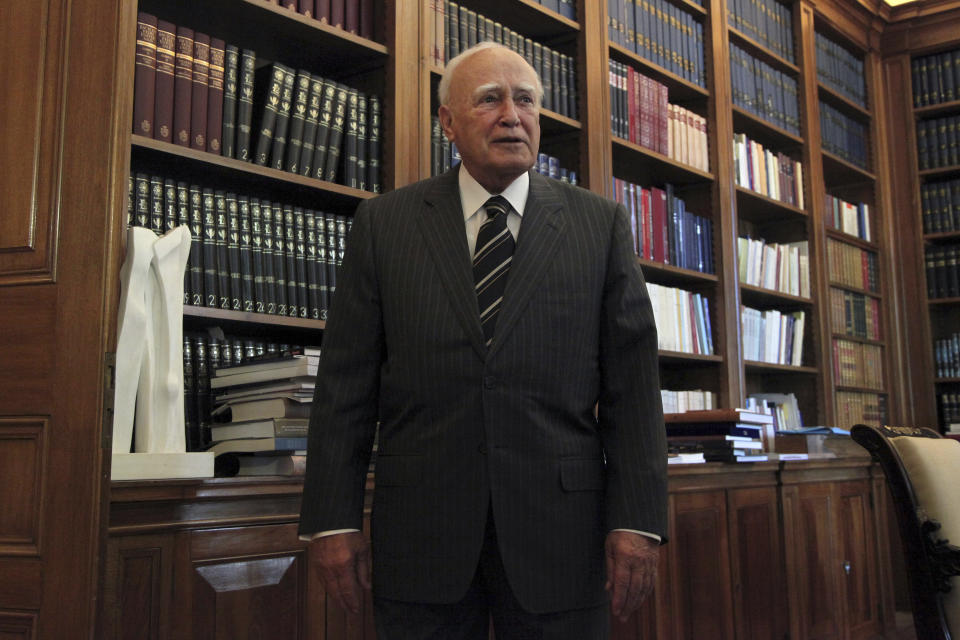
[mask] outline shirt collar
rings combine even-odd
[[[465,220],[471,218],[483,205],[489,198],[497,194],[491,194],[474,179],[462,164],[461,165],[458,176],[463,214]],[[515,212],[522,217],[529,192],[530,177],[528,172],[524,172],[519,176],[500,194],[508,201]]]

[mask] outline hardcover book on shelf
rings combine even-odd
[[[287,141],[287,136],[290,125],[295,79],[295,72],[291,69],[284,66],[284,75],[280,101],[277,111],[275,126],[272,141],[269,166],[278,170],[283,170]]]
[[[251,161],[253,157],[253,149],[251,149],[255,74],[256,54],[253,50],[243,49],[240,58],[238,98],[236,122],[236,153],[234,157],[243,161]]]
[[[210,431],[211,442],[216,443],[232,440],[256,438],[306,438],[309,424],[309,417],[297,418],[275,417],[266,417],[266,418],[242,421],[232,421],[228,423],[220,423],[212,425]]]
[[[192,92],[190,100],[191,109],[190,126],[190,147],[204,152],[207,148],[207,130],[209,93],[210,57],[210,36],[204,33],[195,32],[194,39],[192,85]]]
[[[282,452],[280,453],[231,454],[224,454],[217,457],[215,463],[217,477],[250,476],[304,476],[306,465],[306,454]]]
[[[211,153],[219,155],[222,153],[222,128],[224,107],[223,103],[225,72],[225,44],[223,40],[218,38],[211,38],[209,53],[208,113],[206,127],[206,150]]]
[[[157,58],[155,96],[154,125],[153,138],[168,143],[173,141],[174,84],[176,59],[176,25],[164,20],[158,20],[157,43]]]
[[[234,423],[252,420],[263,420],[271,418],[309,418],[312,406],[312,395],[285,394],[277,396],[276,394],[263,394],[274,397],[264,397],[242,398],[221,403],[211,414],[216,421]]]
[[[133,133],[150,137],[154,137],[154,121],[157,57],[157,31],[158,21],[156,16],[140,11],[137,18],[136,52],[134,79],[134,100]]]
[[[306,450],[307,444],[307,437],[263,437],[231,439],[217,442],[206,450],[217,456],[226,453],[248,453],[274,451],[297,451]]]
[[[224,65],[223,108],[221,118],[221,150],[224,157],[236,158],[237,105],[239,93],[240,73],[240,53],[237,46],[229,44],[225,46]]]

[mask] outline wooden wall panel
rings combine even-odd
[[[58,164],[55,160],[61,140],[60,103],[62,98],[65,48],[62,43],[67,0],[5,4],[3,12],[4,37],[0,38],[0,86],[19,89],[5,92],[0,104],[0,128],[4,133],[4,143],[0,148],[0,212],[0,285],[28,281],[49,281],[55,277],[54,257],[57,238],[57,219],[56,192],[59,180]]]
[[[0,504],[4,505],[0,512],[0,555],[38,555],[40,546],[41,526],[41,509],[43,501],[44,435],[47,420],[42,417],[32,418],[0,418]]]
[[[6,611],[0,611],[0,640],[32,640],[36,637],[36,616],[32,614],[28,614],[20,612]]]

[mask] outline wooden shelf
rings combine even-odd
[[[821,150],[825,182],[828,189],[832,189],[865,183],[876,183],[876,175],[826,150]]]
[[[960,231],[951,231],[949,232],[944,232],[924,234],[923,239],[925,242],[936,243],[948,241],[960,240]]]
[[[772,147],[774,151],[783,151],[802,148],[805,140],[800,136],[784,129],[750,112],[739,106],[732,105],[734,129],[735,134],[744,133],[749,138],[762,144],[766,147]]]
[[[862,393],[867,393],[881,395],[888,395],[888,392],[882,388],[877,388],[863,387],[851,385],[841,385],[839,384],[835,386],[837,391],[844,391]]]
[[[942,385],[947,385],[960,384],[960,377],[935,377],[934,380],[935,384]]]
[[[579,23],[569,19],[547,8],[533,0],[517,0],[507,3],[497,0],[462,0],[459,4],[487,17],[509,26],[523,35],[551,46],[572,45],[581,28]]]
[[[712,182],[716,177],[711,173],[705,172],[677,161],[669,157],[618,137],[613,138],[614,175],[645,186],[669,183],[679,186]]]
[[[376,197],[374,193],[266,167],[132,134],[131,139],[133,161],[135,169],[139,160],[149,160],[152,167],[160,166],[169,177],[185,180],[196,180],[198,172],[205,176],[215,176],[233,185],[238,189],[265,189],[287,200],[294,194],[307,195],[311,206],[322,208],[330,204],[339,212],[351,212],[361,200]],[[318,192],[323,193],[323,201],[317,199]]]
[[[932,306],[950,306],[960,304],[960,297],[951,297],[949,298],[929,298],[928,303]]]
[[[613,58],[621,62],[637,68],[639,72],[660,82],[668,87],[669,102],[673,104],[679,104],[688,108],[692,105],[705,105],[710,94],[708,90],[668,70],[620,45],[611,43],[610,48]]]
[[[828,285],[833,288],[841,289],[852,292],[879,299],[883,296],[879,292],[871,291],[857,287],[841,283],[833,280],[829,280]]]
[[[743,186],[736,185],[735,190],[737,202],[737,211],[738,217],[760,225],[768,223],[775,224],[782,224],[786,221],[797,223],[804,229],[810,216],[806,211],[796,206],[770,197]]]
[[[848,97],[834,89],[824,84],[818,82],[818,94],[821,99],[858,120],[864,122],[869,122],[872,117],[871,112],[865,107],[858,104]]]
[[[916,117],[921,118],[929,118],[951,113],[960,112],[960,100],[953,100],[955,101],[946,102],[914,108],[913,112]]]
[[[781,71],[785,71],[794,76],[800,76],[800,68],[795,64],[791,62],[769,49],[758,41],[734,27],[728,25],[728,31],[733,40],[736,40],[738,44],[749,50],[748,52],[775,67],[779,67]]]
[[[709,363],[718,364],[723,362],[723,357],[719,355],[711,355],[695,354],[664,350],[658,350],[659,357],[662,364],[681,364],[704,363]]]
[[[182,310],[186,323],[193,319],[208,321],[220,321],[235,325],[244,325],[256,327],[270,327],[282,329],[315,330],[322,331],[325,327],[325,322],[321,320],[307,319],[266,314],[258,313],[252,313],[189,305],[185,305]]]
[[[960,165],[948,165],[950,166],[939,167],[928,169],[918,171],[918,177],[925,180],[931,178],[943,178],[952,176],[955,174],[960,174]]]
[[[808,375],[814,375],[819,374],[819,368],[810,366],[798,366],[778,364],[755,361],[748,360],[744,360],[744,366],[748,371],[759,372],[766,371],[782,373],[792,373]]]
[[[782,292],[748,284],[740,283],[741,296],[743,300],[744,304],[751,306],[759,305],[769,307],[809,307],[813,305],[813,300],[807,297],[797,296]],[[748,303],[750,300],[752,304]]]
[[[879,346],[883,347],[886,346],[886,342],[882,339],[872,339],[835,332],[830,335],[834,339],[840,339],[858,343]]]
[[[845,233],[836,229],[828,228],[825,233],[828,237],[841,242],[856,246],[867,251],[877,252],[881,249],[876,242],[868,241],[853,235]]]
[[[690,270],[637,257],[637,261],[641,264],[645,278],[649,282],[667,285],[716,285],[720,279],[717,275]]]

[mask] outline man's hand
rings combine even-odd
[[[605,547],[607,578],[605,588],[611,593],[611,605],[613,614],[624,621],[637,609],[652,590],[656,582],[659,546],[655,539],[628,531],[611,531],[607,537]]]
[[[369,544],[361,532],[348,532],[315,538],[311,543],[311,552],[327,595],[343,608],[355,614],[359,613],[363,596],[362,589],[371,590],[371,557]]]

